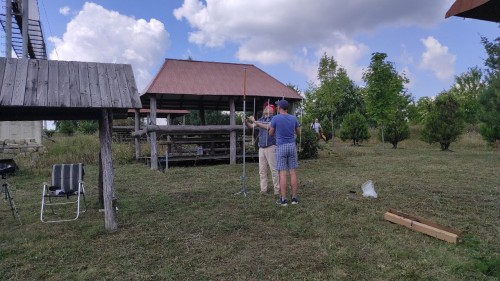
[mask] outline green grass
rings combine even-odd
[[[0,280],[305,280],[500,280],[500,153],[489,148],[477,137],[470,136],[451,146],[452,152],[441,152],[437,145],[430,146],[414,139],[402,142],[396,150],[372,140],[354,148],[347,143],[324,144],[319,159],[302,161],[298,170],[300,205],[281,207],[276,205],[273,195],[258,195],[258,164],[247,162],[247,198],[235,194],[241,189],[242,165],[227,165],[172,168],[165,174],[153,171],[140,164],[115,164],[119,230],[108,234],[104,229],[103,215],[97,211],[97,165],[86,165],[87,200],[90,209],[78,221],[61,224],[40,224],[39,219],[41,183],[50,179],[50,168],[27,169],[23,167],[8,181],[15,186],[13,193],[24,224],[16,223],[4,201],[0,201]],[[390,207],[464,231],[463,242],[455,245],[415,232],[383,220],[382,216]],[[362,198],[360,187],[365,180],[373,180],[379,199]],[[349,197],[349,191],[356,191],[355,197]]]

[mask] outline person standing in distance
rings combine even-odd
[[[298,182],[296,173],[296,169],[298,166],[298,158],[295,140],[295,136],[300,136],[301,131],[299,122],[295,116],[287,113],[289,105],[286,100],[282,99],[277,102],[279,115],[276,115],[271,121],[269,132],[270,135],[275,135],[277,148],[276,151],[277,169],[279,172],[281,195],[278,202],[281,206],[287,206],[287,169],[290,175],[290,180],[292,196],[291,201],[292,204],[298,204],[297,194],[298,190]]]
[[[253,116],[249,116],[249,122],[244,118],[241,119],[248,128],[253,128],[257,127],[259,130],[258,138],[259,152],[259,165],[260,187],[260,193],[263,194],[267,193],[268,185],[267,167],[269,166],[272,176],[272,180],[274,188],[274,194],[278,196],[280,192],[279,179],[279,175],[276,169],[276,142],[275,137],[269,135],[268,127],[273,117],[275,106],[266,102],[264,105],[263,116],[256,121]]]

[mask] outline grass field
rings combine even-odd
[[[438,146],[431,146],[416,140],[403,141],[397,150],[382,147],[374,141],[353,148],[347,143],[323,144],[319,159],[302,161],[298,171],[300,205],[281,207],[275,204],[276,198],[272,195],[258,195],[258,163],[247,163],[247,198],[235,194],[241,189],[242,165],[226,165],[173,168],[166,173],[152,171],[141,164],[115,164],[115,182],[118,199],[119,230],[108,234],[104,229],[103,215],[97,211],[97,165],[86,165],[87,201],[90,209],[78,221],[61,224],[40,224],[39,219],[41,183],[50,179],[50,168],[22,168],[8,181],[14,186],[13,195],[22,217],[22,226],[14,220],[5,201],[0,201],[0,280],[500,280],[500,152],[487,147],[473,135],[462,137],[460,142],[451,146],[454,152],[441,152]],[[383,220],[382,216],[390,207],[458,229],[464,233],[462,243],[455,245],[415,232]],[[373,180],[379,197],[373,200],[362,197],[360,185],[367,180]],[[355,196],[349,196],[350,191],[356,191]]]

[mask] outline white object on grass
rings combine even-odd
[[[361,188],[363,192],[362,196],[372,198],[377,198],[377,194],[374,188],[374,185],[372,181],[370,180],[369,180],[362,184]]]

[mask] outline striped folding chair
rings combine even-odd
[[[59,164],[53,165],[52,174],[52,180],[51,184],[43,183],[42,202],[40,218],[41,222],[59,222],[70,221],[78,219],[81,213],[86,211],[84,183],[83,181],[84,171],[82,162],[75,164]],[[65,214],[69,209],[62,206],[60,206],[69,204],[76,204],[76,216],[73,218]],[[45,208],[50,207],[52,215],[50,215],[50,219],[46,219]],[[81,198],[83,198],[84,211],[81,208]],[[58,214],[53,210],[57,208],[57,212],[63,212],[63,214]]]

